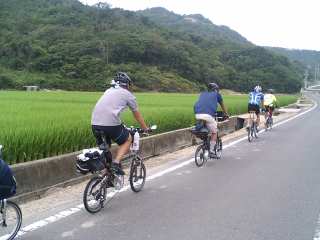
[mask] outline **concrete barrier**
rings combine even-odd
[[[76,173],[75,164],[76,156],[81,152],[73,152],[75,153],[66,154],[54,157],[38,160],[30,162],[13,165],[12,168],[18,183],[17,194],[18,197],[26,199],[31,198],[38,198],[48,189],[53,186],[60,186],[65,184],[69,184],[73,182],[78,182],[89,176],[83,176]],[[195,137],[190,133],[190,128],[186,128],[143,138],[141,139],[140,144],[141,154],[145,159],[165,153],[170,152],[196,144]],[[223,135],[233,132],[243,127],[244,119],[237,117],[231,117],[229,120],[218,124],[219,132]],[[111,149],[113,153],[116,151],[117,146],[113,145]]]

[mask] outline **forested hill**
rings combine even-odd
[[[297,64],[290,62],[287,58],[252,44],[239,34],[225,26],[218,26],[200,15],[178,15],[162,8],[158,8],[135,12],[110,8],[107,3],[94,6],[86,6],[75,0],[11,0],[9,1],[0,1],[0,88],[20,88],[24,85],[39,85],[43,88],[55,88],[73,90],[102,90],[117,70],[127,71],[133,79],[137,90],[176,91],[190,92],[200,90],[207,82],[216,81],[223,87],[245,92],[258,82],[265,88],[274,88],[281,92],[297,92],[301,86],[302,70]]]
[[[311,66],[309,67],[313,67],[316,65],[320,63],[320,51],[308,50],[290,49],[275,47],[266,47],[266,49],[271,50],[287,57],[293,61],[298,61],[305,65],[306,67]]]
[[[290,49],[282,48],[270,47],[266,47],[266,49],[270,50],[278,54],[280,54],[287,57],[291,60],[294,61],[298,61],[303,64],[305,68],[309,69],[309,79],[313,81],[314,77],[315,68],[319,63],[320,65],[320,51],[308,50]]]
[[[219,26],[215,25],[208,19],[199,14],[187,15],[179,15],[169,11],[164,8],[158,7],[137,12],[144,16],[149,17],[153,21],[161,26],[166,28],[170,28],[171,30],[191,38],[192,41],[197,44],[197,40],[203,41],[207,40],[210,44],[214,43],[221,44],[231,44],[229,43],[241,44],[248,47],[253,45],[246,39],[238,33],[225,26]],[[220,44],[218,47],[219,48],[223,47]]]

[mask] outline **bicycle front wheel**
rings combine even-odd
[[[20,207],[15,203],[11,201],[7,200],[6,203],[2,202],[1,210],[0,215],[1,219],[0,220],[0,239],[8,240],[12,240],[16,236],[20,229],[22,221],[22,213]]]
[[[204,162],[205,164],[206,158],[207,158],[209,154],[208,149],[207,151],[203,145],[201,145],[196,149],[195,156],[195,164],[199,167],[203,166]]]
[[[144,164],[140,158],[137,159],[132,161],[129,178],[130,186],[133,192],[140,192],[144,186],[146,177],[146,169]]]
[[[88,183],[85,188],[83,198],[83,202],[86,210],[90,213],[96,213],[100,211],[103,206],[106,196],[106,188],[103,184],[103,178],[99,176],[94,176]]]

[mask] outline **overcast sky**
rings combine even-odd
[[[186,14],[199,13],[210,19],[214,24],[227,26],[238,32],[243,36],[256,45],[302,49],[320,50],[320,0],[161,0],[106,0],[114,7],[118,7],[130,10],[138,10],[160,6],[179,14]],[[91,5],[98,2],[106,2],[103,0],[80,0],[85,4]]]

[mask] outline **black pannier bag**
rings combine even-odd
[[[90,172],[93,173],[103,170],[106,166],[105,158],[103,155],[103,151],[100,150],[96,148],[92,148],[94,149],[84,149],[82,153],[77,156],[76,164],[77,172],[78,172],[82,174],[86,174]]]
[[[1,159],[0,160],[0,200],[6,199],[16,194],[16,181],[13,175],[12,171],[6,162]]]
[[[207,138],[209,134],[209,130],[205,125],[205,121],[201,120],[197,120],[196,125],[191,129],[191,133],[195,135],[197,137],[201,139],[205,139]]]

